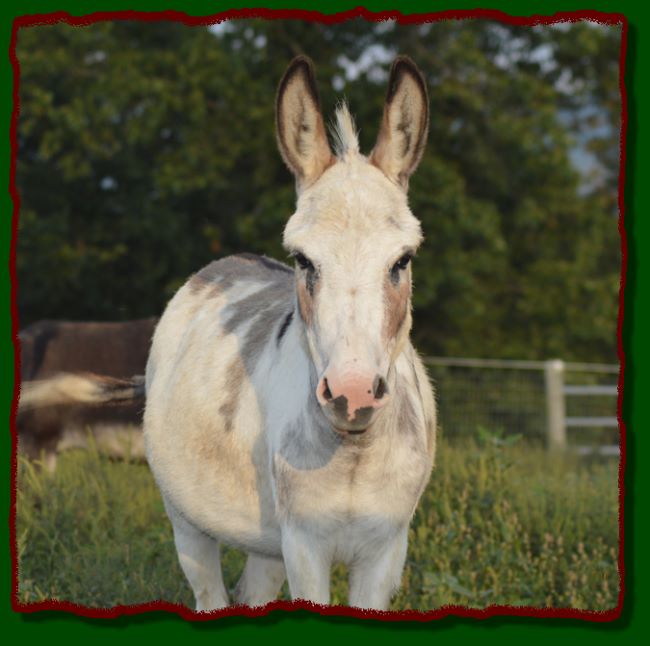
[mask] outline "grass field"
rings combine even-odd
[[[619,586],[617,566],[618,544],[617,462],[558,457],[523,443],[510,443],[486,435],[481,442],[440,443],[436,468],[411,525],[408,557],[402,587],[391,608],[428,610],[451,604],[479,607],[498,604],[606,610],[616,606]],[[145,465],[110,461],[93,450],[70,452],[61,456],[54,475],[24,460],[19,463],[16,528],[19,559],[19,599],[27,603],[54,598],[99,608],[161,599],[194,607],[191,592],[176,560],[171,529],[150,472]],[[243,554],[226,547],[223,560],[226,585],[232,589],[243,566]],[[346,572],[340,565],[333,572],[332,603],[346,603]]]

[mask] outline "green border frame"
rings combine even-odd
[[[449,617],[428,623],[387,623],[343,617],[323,617],[300,610],[292,613],[276,612],[261,618],[230,617],[213,622],[190,622],[168,613],[157,612],[115,619],[88,619],[57,611],[45,611],[29,615],[11,611],[11,570],[9,532],[5,532],[1,562],[3,632],[21,643],[64,638],[90,639],[99,644],[121,638],[127,640],[157,639],[177,641],[185,636],[220,640],[252,638],[278,640],[303,636],[324,641],[343,636],[370,638],[377,641],[425,639],[484,640],[505,643],[544,643],[553,638],[584,639],[596,644],[611,640],[636,641],[646,630],[642,607],[649,594],[640,585],[648,569],[648,556],[635,545],[647,525],[637,493],[647,481],[636,467],[638,451],[647,453],[648,436],[634,429],[643,429],[649,417],[635,395],[650,389],[639,367],[648,350],[648,342],[641,331],[649,328],[648,308],[643,306],[640,295],[648,291],[648,267],[638,261],[650,225],[635,213],[644,213],[644,197],[635,180],[643,165],[637,154],[637,142],[650,146],[650,136],[639,127],[637,115],[648,109],[648,86],[641,81],[641,63],[647,59],[650,29],[643,24],[649,9],[629,0],[593,0],[586,6],[576,0],[519,0],[487,0],[479,5],[465,0],[435,2],[382,0],[367,2],[338,0],[331,2],[260,0],[253,2],[240,2],[137,0],[100,0],[90,4],[77,0],[26,0],[13,6],[2,5],[0,28],[6,52],[0,61],[2,99],[0,106],[5,135],[1,171],[4,182],[0,227],[2,262],[7,269],[0,277],[1,299],[5,305],[0,321],[0,363],[1,403],[7,430],[2,436],[0,450],[4,458],[2,512],[9,525],[11,440],[8,423],[13,393],[13,358],[9,256],[13,205],[9,194],[10,158],[9,129],[12,108],[13,75],[8,54],[13,19],[18,16],[66,11],[73,15],[116,10],[156,11],[174,9],[198,16],[234,9],[261,7],[279,9],[315,9],[330,14],[362,5],[370,11],[398,9],[404,14],[459,9],[497,9],[511,15],[526,16],[567,11],[589,10],[624,13],[629,23],[625,80],[628,100],[628,124],[626,149],[625,226],[628,246],[624,320],[622,337],[626,358],[623,416],[627,430],[627,461],[625,483],[625,537],[626,593],[621,618],[610,623],[590,623],[583,620],[498,617],[482,620]]]

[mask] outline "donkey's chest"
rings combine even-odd
[[[273,455],[273,468],[274,488],[277,512],[281,520],[313,521],[333,529],[340,524],[358,524],[366,526],[379,519],[408,523],[427,478],[431,467],[425,452],[415,445],[404,445],[391,451],[343,447],[336,452],[328,463],[316,468],[301,468],[291,464],[280,454]]]

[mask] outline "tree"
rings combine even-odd
[[[618,29],[578,23],[561,27],[514,27],[488,21],[449,21],[410,26],[354,20],[331,26],[288,20],[239,20],[215,31],[170,23],[104,22],[77,29],[63,24],[22,29],[17,49],[21,68],[18,179],[22,202],[18,242],[19,308],[21,325],[38,318],[121,319],[160,313],[168,299],[187,276],[213,258],[244,250],[284,258],[280,233],[294,206],[293,181],[277,153],[273,125],[275,87],[291,57],[304,52],[316,60],[325,113],[330,114],[337,97],[345,96],[357,118],[364,151],[371,149],[380,122],[388,68],[396,52],[410,54],[428,77],[432,114],[429,146],[410,188],[412,210],[422,221],[427,239],[415,261],[415,340],[422,351],[438,354],[614,361],[619,257],[615,214],[617,75]],[[580,136],[594,150],[605,180],[588,183],[570,161]],[[588,108],[609,128],[590,128],[579,119]]]

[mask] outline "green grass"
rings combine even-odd
[[[401,589],[392,604],[393,609],[433,609],[450,603],[478,607],[499,604],[603,610],[616,607],[619,583],[617,568],[618,538],[617,464],[614,460],[589,462],[550,454],[539,448],[485,436],[481,442],[441,443],[431,482],[421,501],[410,530],[409,552]],[[24,603],[56,598],[99,608],[161,599],[193,606],[192,594],[177,563],[171,529],[150,472],[145,465],[110,461],[93,450],[70,452],[61,456],[54,475],[22,459],[19,464],[16,529],[19,558],[19,597]],[[245,557],[236,550],[225,548],[223,561],[226,586],[234,587]],[[338,566],[333,571],[332,603],[345,603],[347,591],[345,568]]]

